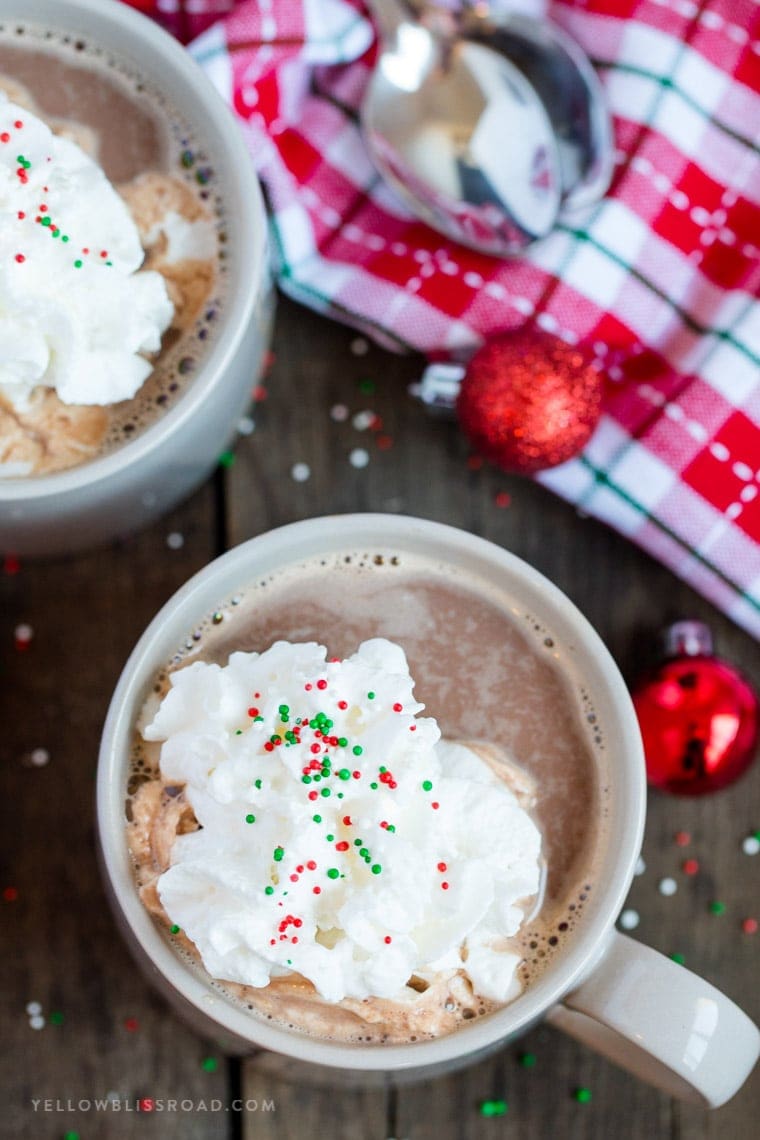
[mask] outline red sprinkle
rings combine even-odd
[[[385,944],[391,944],[392,940],[391,936],[385,936],[384,940]]]
[[[7,132],[3,132],[0,135],[0,142],[5,143],[9,142],[11,135]]]
[[[382,434],[376,437],[376,443],[379,450],[389,450],[393,445],[393,439],[390,435]]]
[[[321,893],[321,887],[317,886],[316,886],[314,887],[313,888],[313,892],[316,896],[317,895]]]
[[[358,770],[354,770],[352,774],[353,778],[357,780],[361,778],[361,772]]]
[[[307,691],[311,691],[313,687],[314,686],[310,683],[306,683],[304,687],[306,692]]]
[[[21,565],[19,559],[14,554],[9,554],[5,556],[3,567],[5,574],[11,576],[16,574],[20,571]]]
[[[9,886],[3,889],[3,899],[7,902],[12,902],[17,900],[18,896],[18,889],[12,886]]]
[[[295,883],[299,881],[299,875],[295,873],[294,873],[290,875],[290,881]]]
[[[509,507],[511,503],[511,497],[507,491],[500,491],[495,495],[494,502],[496,506],[503,509]]]
[[[315,790],[313,790],[308,793],[308,796],[309,800],[313,801],[317,799],[319,795],[319,793]]]
[[[342,710],[346,710],[348,707],[348,703],[344,700],[342,700],[338,702],[338,707]]]
[[[337,842],[335,846],[337,851],[343,852],[349,849],[349,843],[346,841]]]
[[[416,725],[411,725],[408,729],[412,732],[416,731]]]
[[[124,1027],[130,1032],[135,1032],[139,1028],[139,1024],[136,1018],[130,1017],[124,1020]]]
[[[248,716],[252,718],[259,715],[259,709],[255,707],[248,708]]]
[[[347,815],[343,817],[343,824],[347,826],[351,826],[352,824],[351,817]]]
[[[439,802],[435,801],[431,803],[431,805],[432,809],[437,810],[438,810],[440,805]]]
[[[447,864],[444,862],[440,862],[437,864],[437,868],[439,872],[445,872],[447,869]]]
[[[691,858],[684,861],[682,869],[686,875],[693,876],[699,871],[699,864],[697,860],[693,858]]]
[[[25,212],[21,210],[19,210],[17,214],[18,220],[24,220],[26,216]]]
[[[24,263],[26,259],[24,255],[20,253],[19,253],[15,255],[15,261],[20,264]]]
[[[449,882],[445,881],[441,883],[441,889],[446,890],[450,889],[449,888]]]
[[[274,745],[271,741],[267,741],[266,743],[265,741],[264,747],[265,751],[270,752],[274,751]]]
[[[689,832],[681,830],[676,833],[674,837],[675,843],[679,846],[683,847],[688,845],[691,841],[691,836]]]
[[[14,127],[19,130],[23,128],[23,121],[17,119],[14,123]]]
[[[467,466],[471,471],[480,470],[484,464],[484,460],[482,456],[478,455],[470,455],[467,460]]]
[[[317,868],[317,864],[314,860],[310,860],[306,865],[308,869],[313,871]]]
[[[320,690],[325,690],[327,687],[327,681],[324,679],[320,679],[317,683],[317,688]]]
[[[750,917],[743,920],[742,927],[743,932],[747,934],[755,934],[758,929],[758,921],[755,919]]]

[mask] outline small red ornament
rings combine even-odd
[[[525,328],[491,339],[472,357],[458,395],[457,410],[462,428],[476,450],[503,469],[527,474],[563,463],[582,449],[595,429],[601,412],[602,380],[580,350],[549,334],[533,328]]]
[[[632,695],[643,738],[649,783],[661,789],[678,795],[700,795],[717,790],[735,781],[753,761],[758,740],[760,709],[757,696],[746,679],[731,665],[713,655],[712,637],[707,626],[698,621],[680,621],[665,631],[666,658],[661,665],[643,676],[635,686]]]

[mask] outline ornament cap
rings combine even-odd
[[[712,656],[714,647],[711,630],[705,623],[695,620],[682,620],[672,624],[663,631],[663,650],[667,658],[682,656],[692,657],[701,656]]]

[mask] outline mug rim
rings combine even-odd
[[[117,914],[166,984],[218,1027],[255,1047],[264,1047],[302,1061],[358,1071],[399,1071],[431,1067],[486,1050],[508,1039],[541,1018],[588,975],[605,950],[631,883],[642,840],[646,803],[645,767],[638,724],[628,691],[613,658],[590,623],[558,587],[522,559],[494,543],[447,524],[405,516],[377,513],[359,513],[312,518],[273,529],[232,548],[195,574],[162,607],[141,636],[125,666],[112,697],[102,735],[97,774],[97,819],[102,867]],[[593,911],[556,961],[512,1002],[439,1038],[399,1044],[360,1044],[335,1042],[287,1029],[233,1004],[180,959],[138,897],[128,850],[124,810],[124,768],[136,716],[145,697],[147,685],[192,628],[221,601],[221,595],[238,590],[258,575],[257,557],[274,546],[281,569],[307,557],[373,543],[426,543],[451,551],[453,556],[473,557],[540,595],[549,617],[572,627],[573,650],[597,665],[598,692],[603,686],[618,723],[606,724],[606,734],[615,750],[615,777],[611,807],[624,812],[606,846],[614,855],[614,865],[603,866],[593,893]],[[299,554],[298,544],[313,547]]]
[[[250,325],[267,270],[267,224],[262,192],[241,128],[211,81],[185,48],[154,21],[128,5],[111,0],[0,0],[0,19],[22,19],[30,23],[40,19],[40,9],[55,7],[56,26],[65,30],[66,18],[72,16],[94,17],[99,29],[92,34],[99,46],[110,46],[103,43],[102,27],[107,25],[115,40],[123,34],[128,55],[137,57],[141,48],[149,48],[153,57],[160,56],[169,78],[159,77],[155,70],[146,73],[167,96],[173,84],[179,84],[183,115],[190,101],[190,118],[199,111],[208,120],[203,132],[213,138],[224,169],[226,186],[227,228],[234,232],[235,268],[229,274],[228,295],[219,316],[217,338],[186,391],[166,413],[131,440],[107,454],[56,473],[0,478],[0,504],[26,503],[69,494],[112,479],[142,463],[200,413],[200,409],[221,387]]]

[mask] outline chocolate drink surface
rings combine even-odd
[[[327,647],[328,656],[347,657],[367,638],[384,637],[404,648],[424,715],[435,717],[445,738],[465,742],[478,750],[516,792],[525,791],[531,814],[542,832],[542,851],[546,867],[544,891],[513,943],[523,960],[518,977],[525,988],[562,952],[583,920],[584,904],[592,894],[606,826],[606,748],[596,721],[593,699],[540,619],[523,611],[518,601],[467,575],[414,555],[347,551],[341,555],[292,566],[269,578],[248,585],[188,633],[187,645],[157,679],[149,704],[166,691],[168,674],[196,660],[225,664],[234,650],[263,652],[276,641],[319,642]],[[361,1042],[407,1042],[448,1033],[499,1006],[479,995],[461,974],[412,980],[399,1000],[376,998],[323,1002],[310,983],[297,976],[276,977],[264,988],[214,981],[214,986],[258,1015],[325,1039]],[[192,961],[194,947],[179,931],[172,935],[154,885],[167,864],[174,836],[193,828],[192,820],[159,779],[159,745],[146,743],[136,732],[129,787],[128,834],[143,900],[171,936],[178,953]]]
[[[157,351],[145,354],[153,370],[131,399],[99,400],[97,383],[93,400],[76,402],[60,400],[55,388],[43,378],[28,399],[14,401],[14,392],[0,383],[0,476],[17,477],[49,474],[101,457],[137,437],[180,399],[215,340],[215,323],[225,295],[224,199],[201,139],[192,126],[139,71],[139,63],[117,59],[96,43],[37,26],[0,21],[0,93],[44,122],[54,133],[71,140],[97,163],[127,206],[146,257],[141,268],[161,274],[174,311]],[[72,259],[98,258],[108,251],[90,249],[85,218],[79,232],[71,234]],[[23,153],[22,130],[8,143]],[[27,212],[26,226],[40,221]],[[23,230],[19,230],[19,252],[23,253]]]

